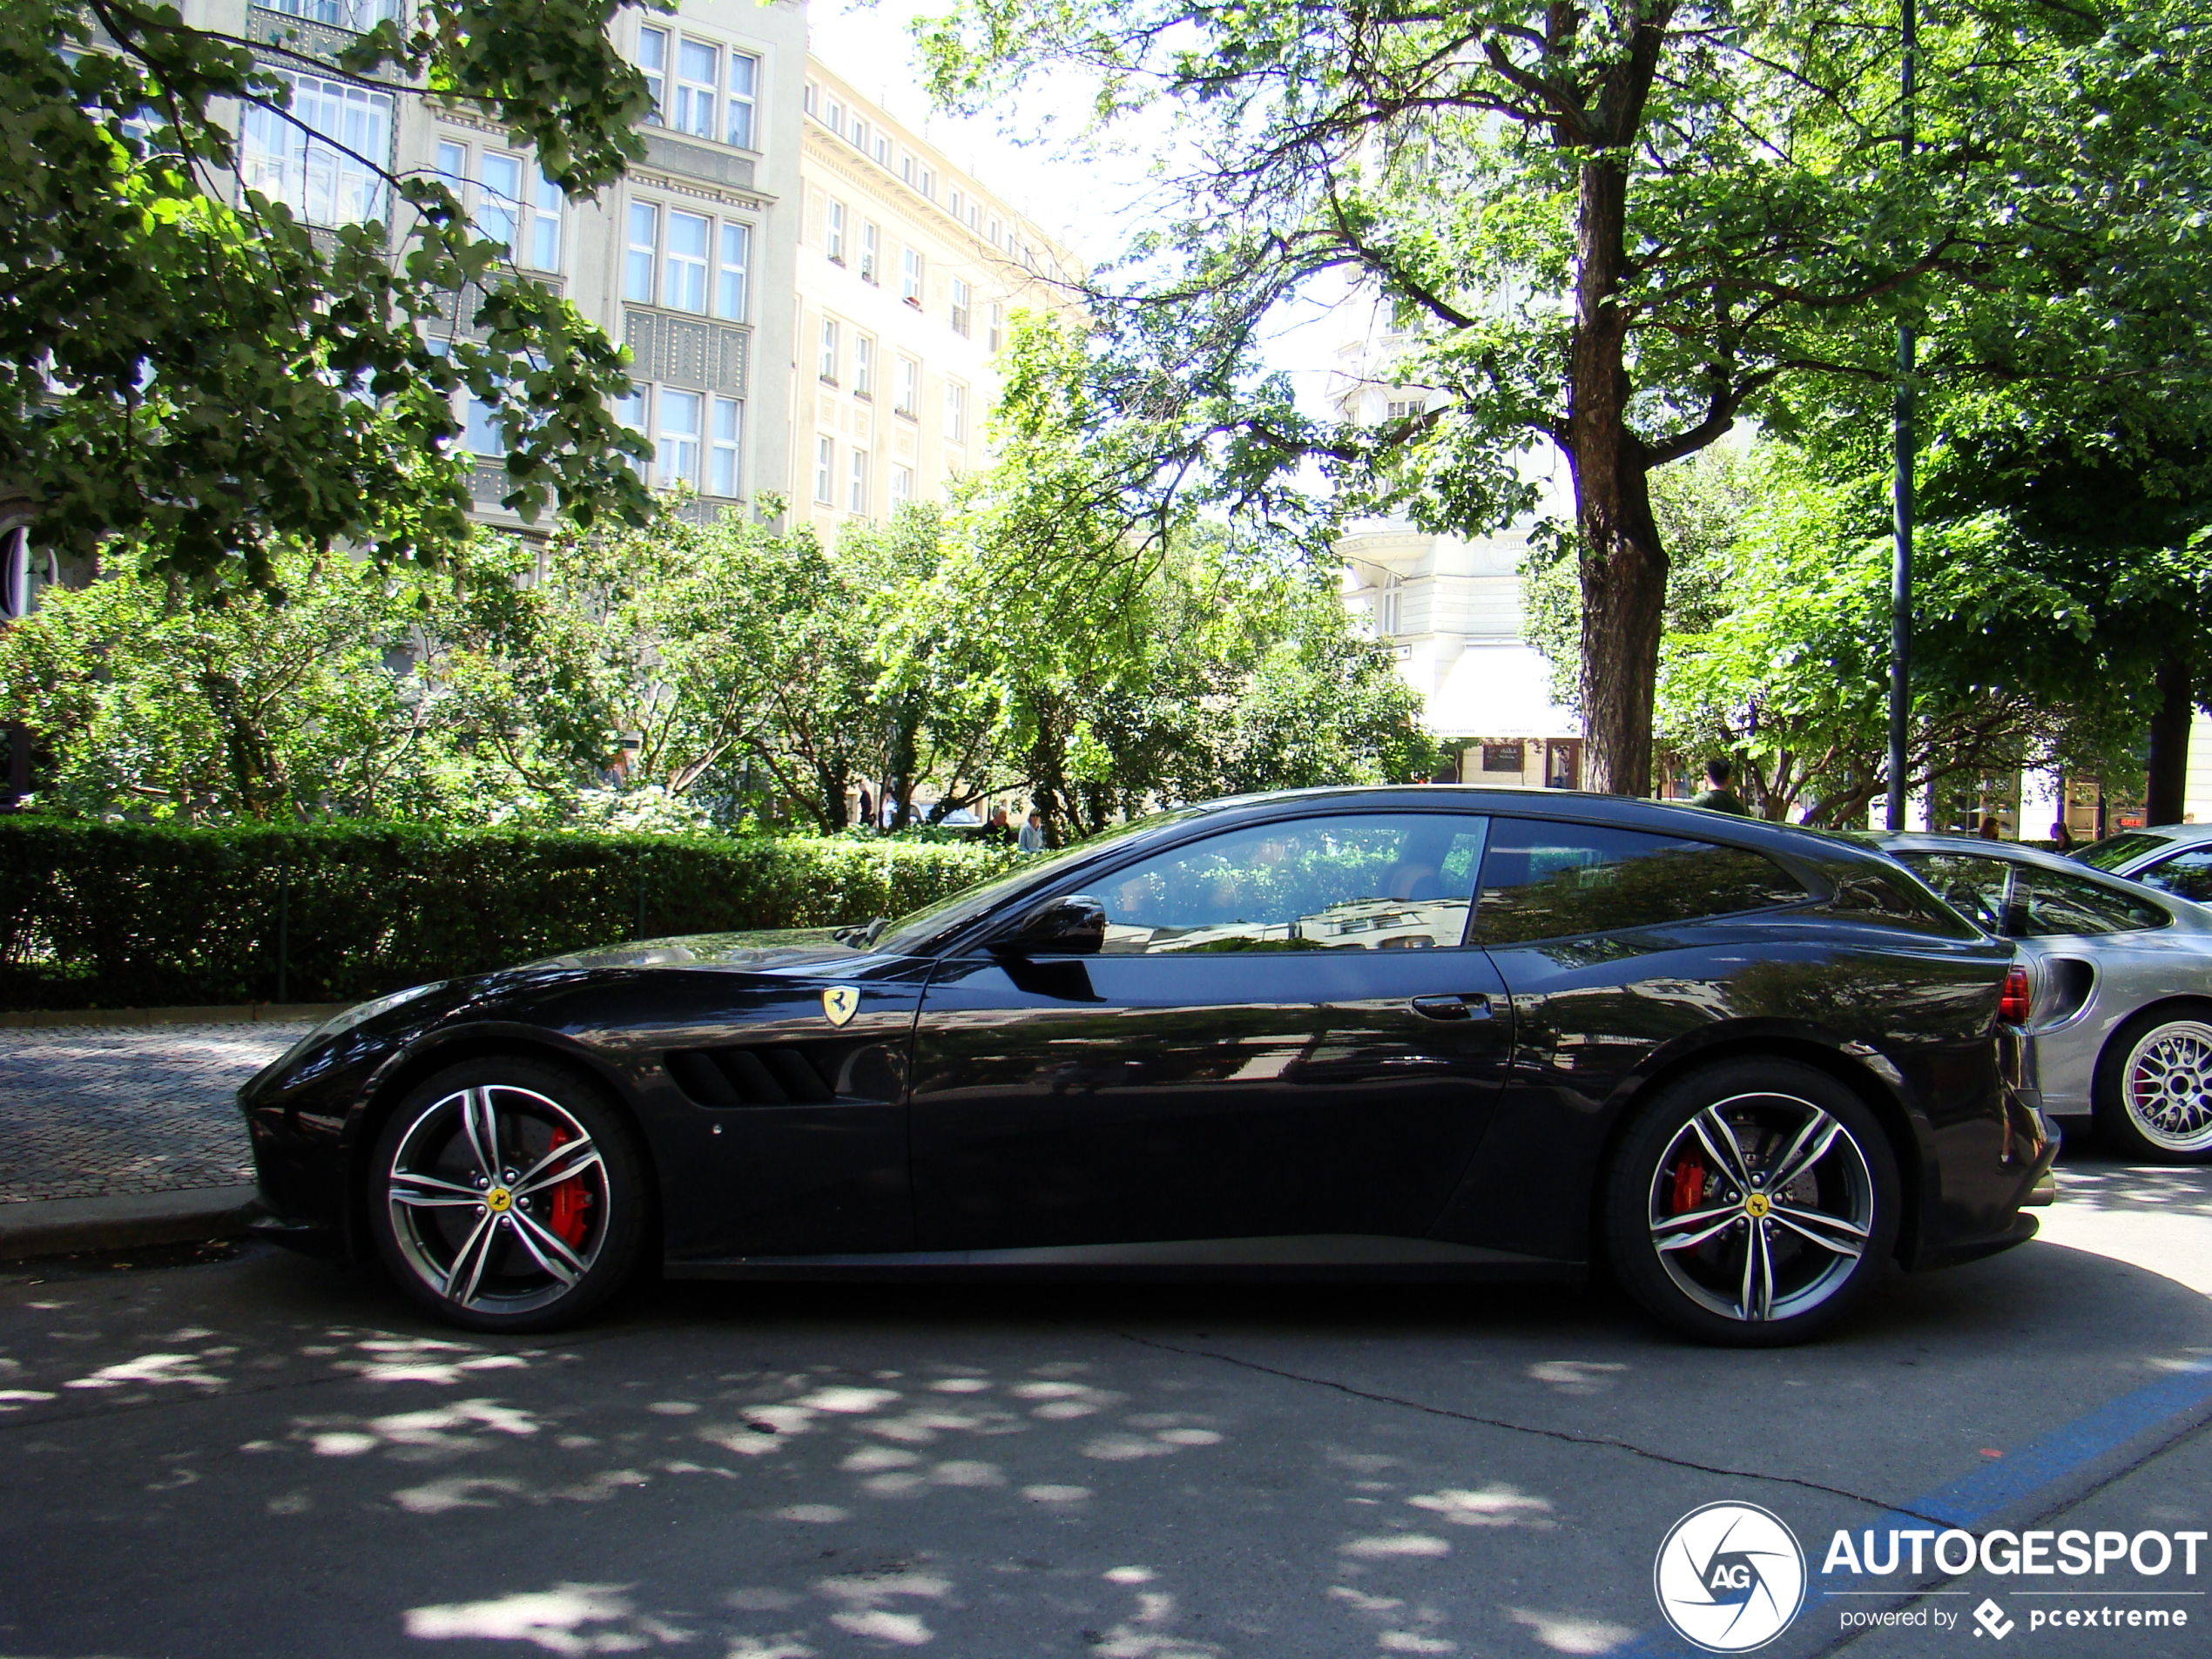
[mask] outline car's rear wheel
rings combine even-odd
[[[2112,1149],[2125,1155],[2168,1162],[2201,1162],[2212,1158],[2212,1005],[2188,1002],[2148,1011],[2127,1022],[2107,1042],[2098,1069],[2094,1107],[2100,1131]]]
[[[483,1059],[453,1067],[412,1090],[382,1129],[372,1163],[368,1213],[380,1255],[407,1293],[445,1320],[475,1330],[523,1332],[549,1329],[582,1318],[619,1288],[635,1267],[646,1235],[648,1185],[633,1137],[618,1110],[589,1082],[559,1067],[516,1056]]]
[[[1705,1067],[1668,1084],[1629,1125],[1608,1172],[1604,1200],[1608,1258],[1622,1286],[1651,1314],[1704,1341],[1736,1346],[1777,1345],[1804,1340],[1841,1318],[1867,1288],[1893,1249],[1899,1218],[1900,1185],[1891,1146],[1873,1113],[1853,1091],[1824,1073],[1788,1060],[1748,1059]]]

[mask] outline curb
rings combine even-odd
[[[104,1251],[243,1236],[255,1205],[257,1189],[250,1184],[215,1188],[76,1198],[37,1200],[0,1204],[0,1261],[84,1251]]]
[[[139,1027],[168,1024],[205,1024],[317,1022],[333,1017],[354,1005],[351,1003],[329,1004],[260,1004],[143,1008],[0,1011],[0,1029],[71,1027]]]

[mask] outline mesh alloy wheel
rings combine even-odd
[[[1660,1158],[1650,1184],[1649,1224],[1651,1244],[1670,1278],[1693,1300],[1720,1316],[1751,1323],[1786,1319],[1817,1308],[1850,1278],[1865,1251],[1874,1218],[1874,1190],[1865,1154],[1839,1121],[1812,1103],[1779,1093],[1755,1093],[1716,1102],[1683,1124]]]
[[[493,1062],[456,1069],[415,1091],[395,1115],[380,1140],[371,1208],[380,1251],[409,1294],[454,1323],[486,1330],[539,1330],[577,1317],[619,1285],[637,1256],[644,1192],[637,1160],[619,1118],[595,1093],[560,1072],[526,1062]]]
[[[2119,1076],[2119,1096],[2128,1125],[2154,1152],[2193,1160],[2212,1151],[2212,1025],[2195,1019],[2168,1019],[2143,1030],[2128,1045]]]
[[[1605,1212],[1608,1258],[1622,1285],[1650,1312],[1702,1339],[1733,1346],[1774,1345],[1803,1340],[1841,1318],[1873,1280],[1878,1265],[1892,1254],[1899,1217],[1899,1181],[1889,1139],[1868,1103],[1833,1076],[1777,1056],[1724,1062],[1665,1084],[1625,1128],[1606,1180]]]

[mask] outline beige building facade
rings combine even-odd
[[[1013,312],[1064,305],[1069,260],[1034,224],[818,59],[807,64],[799,144],[801,226],[795,254],[793,358],[790,380],[792,469],[787,489],[792,517],[833,536],[844,523],[883,520],[907,501],[941,502],[952,480],[985,462],[986,423],[1001,384],[994,361],[1004,347]]]

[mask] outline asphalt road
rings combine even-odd
[[[1161,1658],[1687,1652],[1662,1624],[1653,1594],[1654,1551],[1679,1517],[1706,1502],[1743,1501],[1772,1510],[1804,1543],[1813,1591],[1770,1654],[2202,1654],[2212,1650],[2211,1550],[2195,1575],[2067,1580],[1895,1578],[1877,1596],[1834,1597],[1817,1571],[1831,1536],[1973,1488],[1985,1525],[2174,1532],[2211,1526],[2212,1264],[2212,1176],[2088,1165],[2074,1170],[2044,1240],[1980,1265],[1889,1284],[1869,1318],[1818,1346],[1749,1355],[1683,1346],[1601,1292],[1424,1287],[653,1287],[564,1340],[467,1340],[414,1317],[376,1278],[259,1249],[217,1265],[0,1271],[0,1656],[650,1655],[759,1659],[899,1653]],[[2186,1629],[2030,1629],[2033,1610],[2098,1605],[2188,1610]],[[1851,1635],[1848,1613],[1953,1618]],[[1966,1613],[1993,1600],[2008,1633],[1985,1638]]]

